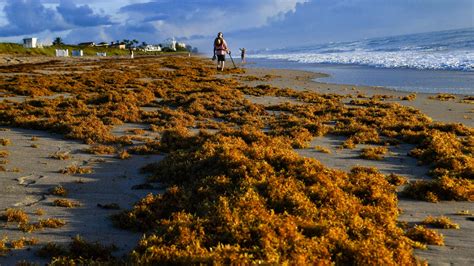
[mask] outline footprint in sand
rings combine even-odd
[[[16,207],[30,207],[42,201],[46,200],[46,196],[43,194],[44,195],[32,196],[27,196],[22,200],[21,201],[14,204],[13,206]]]
[[[36,183],[39,179],[44,178],[44,176],[40,175],[28,175],[30,176],[25,176],[14,179],[19,182],[18,183],[18,184],[23,186],[28,187],[28,186]]]

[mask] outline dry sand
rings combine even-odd
[[[82,152],[88,145],[69,140],[64,140],[61,136],[41,131],[18,129],[13,128],[6,131],[0,131],[0,135],[11,140],[12,144],[1,148],[9,151],[7,170],[18,168],[20,172],[0,172],[0,187],[2,198],[0,202],[0,209],[11,208],[20,208],[26,211],[34,223],[37,219],[52,218],[64,219],[67,223],[65,227],[54,229],[46,229],[37,232],[25,234],[13,226],[0,228],[0,238],[6,236],[11,240],[16,240],[24,236],[28,238],[35,237],[43,244],[48,242],[67,243],[75,236],[79,235],[90,241],[98,241],[107,245],[112,243],[118,247],[117,255],[126,254],[134,247],[140,238],[142,234],[118,229],[113,226],[109,216],[120,211],[99,208],[97,204],[105,204],[116,203],[123,209],[131,208],[134,203],[149,193],[159,193],[161,189],[145,190],[133,190],[132,186],[144,183],[145,177],[139,173],[139,168],[147,164],[159,160],[163,157],[159,155],[149,156],[133,156],[127,160],[121,160],[108,155],[93,155]],[[49,189],[60,184],[70,191],[66,198],[81,203],[80,207],[71,209],[52,206],[52,202],[60,197],[48,194]],[[13,265],[20,259],[29,261],[42,262],[34,254],[37,248],[33,246],[31,250],[24,250],[14,251],[6,257],[0,259],[0,265]],[[93,168],[94,173],[85,175],[65,175],[57,172],[70,165],[75,165]],[[72,159],[62,161],[50,158],[50,155],[58,151],[70,152]],[[121,136],[127,128],[137,128],[133,125],[124,125],[113,132]],[[39,216],[34,214],[37,209],[45,210],[45,215]],[[35,142],[31,140],[33,136],[39,137]],[[31,144],[36,144],[39,148],[33,148]]]
[[[59,135],[39,131],[10,128],[6,131],[0,131],[0,137],[10,139],[13,144],[0,148],[10,152],[6,168],[10,170],[18,168],[20,172],[0,172],[0,192],[2,196],[0,203],[0,209],[15,207],[19,207],[27,211],[33,221],[39,218],[61,218],[68,222],[65,227],[57,229],[48,229],[30,234],[25,234],[11,226],[0,228],[0,237],[6,236],[10,239],[18,239],[24,236],[38,238],[42,244],[52,241],[65,244],[78,233],[86,239],[107,244],[114,243],[118,248],[117,255],[124,254],[130,251],[142,235],[117,229],[112,226],[109,216],[119,211],[99,209],[96,204],[118,203],[123,209],[129,208],[138,200],[149,192],[160,193],[160,188],[149,190],[131,190],[132,186],[143,183],[146,178],[139,174],[139,168],[148,163],[160,160],[162,156],[140,156],[134,155],[128,160],[122,160],[109,156],[102,156],[86,154],[82,150],[88,146],[75,141],[65,140]],[[313,91],[324,93],[377,95],[382,94],[395,96],[390,101],[418,108],[436,121],[460,123],[473,126],[474,105],[458,102],[462,95],[457,100],[444,102],[429,99],[430,94],[418,94],[415,101],[400,101],[397,97],[409,94],[375,87],[357,87],[349,85],[338,85],[314,82],[314,79],[323,75],[310,72],[287,70],[257,69],[248,69],[246,76],[264,77],[266,75],[274,75],[271,79],[260,81],[246,81],[248,85],[268,84],[279,87]],[[446,247],[429,246],[428,250],[417,250],[416,254],[434,265],[474,265],[474,222],[466,217],[454,215],[457,211],[464,210],[474,211],[473,204],[468,202],[450,202],[430,203],[400,198],[399,206],[403,212],[399,220],[417,224],[429,215],[436,216],[445,215],[461,225],[461,230],[440,230],[446,237]],[[318,145],[332,150],[329,154],[319,152],[312,148],[298,150],[299,154],[319,160],[326,166],[346,171],[356,165],[376,167],[385,173],[394,173],[406,176],[412,180],[427,178],[428,167],[418,165],[415,159],[408,157],[407,152],[414,147],[406,144],[390,148],[390,154],[383,161],[367,161],[358,158],[358,151],[365,146],[360,144],[356,150],[342,150],[337,148],[344,139],[334,136],[315,138],[310,147]],[[67,198],[79,202],[81,207],[69,209],[52,206],[51,202],[58,197],[47,194],[47,190],[59,184],[64,185],[70,192]],[[14,251],[6,257],[0,257],[0,265],[10,265],[22,259],[43,263],[34,253],[38,246],[30,249]],[[60,169],[73,164],[92,167],[95,171],[89,175],[71,176],[58,173]],[[248,97],[251,101],[262,104],[272,104],[292,100],[287,98],[269,97]],[[71,152],[72,158],[66,161],[60,161],[48,157],[57,150]],[[114,130],[114,134],[124,135],[129,128],[144,128],[143,125],[126,124]],[[11,60],[3,64],[42,62],[21,58]],[[42,217],[37,217],[34,213],[39,207],[47,213]],[[38,141],[31,141],[32,136],[38,136]],[[31,144],[37,144],[39,148],[33,148]],[[155,137],[148,130],[149,137]]]

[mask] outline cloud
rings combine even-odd
[[[54,32],[67,30],[82,27],[112,24],[108,16],[94,14],[93,10],[88,5],[78,6],[67,0],[62,1],[57,8],[47,7],[43,2],[36,0],[7,0],[3,10],[8,23],[0,28],[0,37],[16,36],[39,33],[43,31],[49,31]]]
[[[63,21],[54,9],[46,8],[38,1],[32,0],[11,0],[4,6],[4,11],[8,24],[0,28],[0,36],[4,37],[9,36],[37,33],[45,30],[58,31],[67,29],[67,25]]]
[[[121,12],[128,14],[131,19],[139,15],[135,21],[155,21],[159,23],[159,30],[162,34],[173,35],[183,37],[189,37],[196,34],[203,35],[213,35],[220,31],[228,32],[239,30],[265,26],[272,21],[283,18],[286,13],[295,11],[297,4],[309,2],[309,0],[258,0],[260,1],[248,0],[223,1],[207,0],[198,1],[190,0],[182,0],[178,1],[168,0],[157,0],[146,3],[141,3],[125,6],[120,9]]]
[[[94,12],[88,5],[77,6],[70,1],[66,0],[62,0],[57,8],[58,13],[62,16],[65,21],[70,24],[76,26],[84,26],[88,27],[92,26],[105,25],[112,24],[110,17],[105,15],[94,14]]]

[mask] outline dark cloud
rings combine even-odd
[[[61,1],[60,5],[55,9],[45,7],[41,1],[35,0],[7,0],[3,10],[8,24],[0,28],[0,36],[3,37],[25,35],[39,33],[47,30],[53,32],[73,29],[79,27],[85,27],[111,24],[110,17],[94,14],[93,10],[88,5],[79,6],[67,1]]]
[[[87,5],[77,6],[70,1],[62,0],[57,8],[58,13],[62,16],[65,21],[70,24],[76,26],[82,26],[86,27],[102,25],[108,25],[113,24],[109,16],[105,16],[94,14],[93,10]]]
[[[58,15],[54,9],[45,8],[39,1],[33,0],[9,0],[4,8],[4,12],[9,24],[0,28],[0,35],[1,37],[29,34],[40,32],[45,30],[56,31],[64,30],[68,28],[67,26]]]

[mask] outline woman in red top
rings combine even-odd
[[[217,70],[221,70],[222,71],[224,70],[225,60],[225,55],[226,53],[230,53],[230,50],[229,50],[226,42],[223,37],[223,33],[219,32],[216,39],[214,41],[214,55],[217,56]]]

